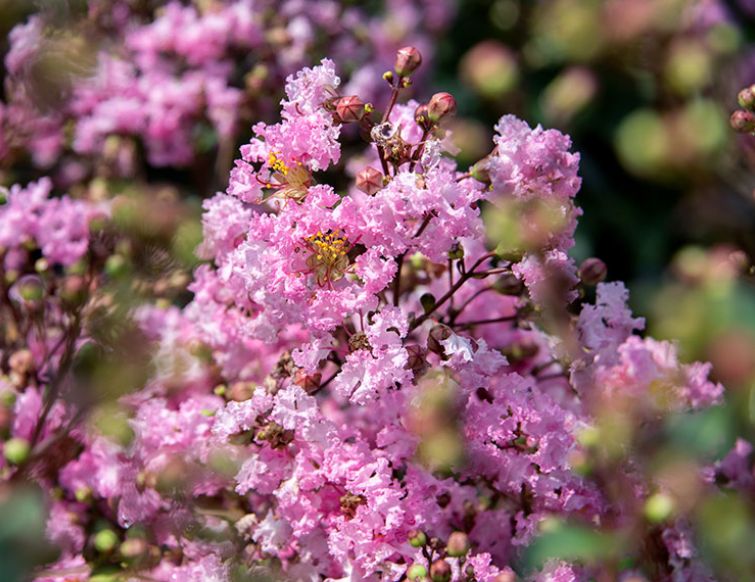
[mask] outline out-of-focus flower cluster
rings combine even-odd
[[[466,158],[476,156],[486,129],[480,118],[492,120],[509,111],[570,132],[595,179],[587,184],[581,199],[591,218],[583,224],[580,253],[585,257],[598,248],[609,248],[624,277],[635,278],[658,275],[682,241],[706,244],[711,241],[738,245],[755,258],[755,240],[752,235],[755,217],[753,137],[733,135],[726,121],[736,107],[736,91],[755,82],[755,48],[752,41],[755,6],[748,0],[537,0],[494,0],[472,4],[460,13],[459,33],[452,38],[461,57],[443,63],[457,66],[464,83],[460,102],[467,117],[457,121],[456,139]],[[752,113],[742,109],[731,120],[746,131]]]
[[[422,62],[421,51],[405,46],[382,78],[387,98],[376,104],[343,88],[334,63],[327,59],[288,77],[278,121],[257,123],[234,165],[227,190],[203,202],[201,256],[185,301],[145,274],[128,274],[132,257],[162,232],[126,193],[102,203],[95,188],[80,198],[50,198],[50,180],[8,190],[0,207],[2,266],[3,492],[29,479],[41,486],[49,509],[45,534],[61,554],[36,574],[37,580],[424,580],[443,581],[709,580],[721,564],[701,559],[720,512],[741,516],[725,538],[740,560],[727,566],[735,576],[753,565],[747,556],[753,481],[751,446],[743,439],[723,459],[681,453],[672,447],[674,422],[719,409],[725,396],[708,363],[682,361],[675,343],[640,336],[646,322],[630,313],[625,285],[606,281],[607,266],[594,257],[577,266],[569,256],[578,219],[579,159],[568,136],[506,115],[498,121],[490,152],[463,169],[447,155],[456,151],[446,127],[457,108],[453,95],[439,92],[424,102],[400,99]],[[357,154],[341,147],[344,134],[361,135],[368,147]],[[117,310],[127,310],[129,325],[113,326]],[[124,297],[136,292],[158,301],[135,302]]]
[[[3,169],[16,171],[27,164],[51,172],[58,183],[69,185],[95,175],[130,177],[148,167],[191,168],[226,173],[239,137],[245,137],[249,123],[274,114],[284,78],[319,54],[336,54],[345,70],[353,71],[349,84],[368,100],[380,95],[374,79],[391,63],[396,50],[408,41],[425,48],[429,58],[431,36],[444,28],[453,12],[453,1],[388,0],[376,11],[329,0],[318,2],[316,11],[304,0],[215,0],[142,2],[125,0],[114,2],[89,1],[78,12],[71,6],[65,18],[53,8],[33,15],[9,32],[9,51],[5,60],[5,100],[0,105],[0,157]]]

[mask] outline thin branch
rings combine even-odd
[[[430,310],[415,320],[410,326],[409,331],[414,330],[427,320],[435,311],[452,297],[464,283],[475,275],[475,270],[486,261],[495,256],[495,252],[489,252],[479,258],[469,270],[462,276],[459,279],[433,306]]]

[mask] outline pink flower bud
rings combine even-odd
[[[754,85],[741,90],[738,95],[738,102],[741,107],[748,110],[752,111],[755,106],[755,85]]]
[[[498,573],[494,579],[494,582],[516,582],[516,575],[509,567]]]
[[[579,268],[579,277],[583,284],[593,286],[602,281],[605,280],[607,273],[607,268],[604,262],[597,258],[591,257],[582,262]]]
[[[86,300],[87,294],[85,279],[79,275],[69,275],[64,280],[59,291],[61,298],[66,306],[70,308],[74,308],[80,306]]]
[[[231,387],[228,395],[231,400],[239,402],[245,401],[251,398],[254,392],[254,387],[251,383],[245,382],[236,382]]]
[[[428,104],[428,115],[431,121],[437,122],[447,116],[455,114],[457,108],[455,99],[451,94],[444,92],[433,94]]]
[[[357,174],[356,183],[357,188],[363,192],[371,196],[377,193],[384,186],[384,177],[382,173],[376,169],[368,166]]]
[[[394,67],[397,74],[402,77],[409,75],[417,69],[422,64],[422,57],[420,52],[416,47],[408,46],[398,50]]]
[[[335,110],[338,121],[342,123],[349,123],[361,120],[365,114],[365,104],[356,96],[346,96],[338,99],[335,104]]]
[[[741,110],[737,110],[731,115],[730,120],[731,127],[738,132],[746,133],[755,131],[755,116],[752,112]]]
[[[433,582],[448,582],[451,580],[452,574],[451,566],[444,559],[439,559],[432,563],[430,569],[430,577]]]
[[[467,534],[458,531],[453,533],[449,536],[446,549],[449,556],[458,557],[464,556],[470,550],[470,543]]]

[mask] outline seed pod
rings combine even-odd
[[[335,112],[337,120],[341,123],[349,123],[359,121],[363,118],[366,112],[365,109],[365,104],[356,96],[346,96],[338,99],[335,104]]]
[[[383,188],[384,182],[384,177],[382,173],[373,167],[368,166],[357,174],[356,181],[357,188],[363,192],[371,196],[376,194],[379,190]]]

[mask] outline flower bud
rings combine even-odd
[[[129,559],[137,558],[147,552],[148,546],[146,541],[141,538],[131,538],[123,542],[120,546],[119,551],[122,557]]]
[[[455,242],[451,248],[448,252],[448,256],[450,260],[458,260],[463,259],[465,255],[464,248],[459,242]]]
[[[448,582],[451,580],[452,574],[451,566],[444,559],[439,559],[432,563],[430,569],[430,577],[433,582]]]
[[[105,273],[111,278],[118,278],[124,276],[128,271],[128,265],[126,260],[120,253],[109,256],[105,263]]]
[[[34,264],[34,268],[37,273],[42,274],[48,271],[50,266],[48,260],[44,258],[38,258]]]
[[[590,286],[593,286],[605,280],[607,273],[607,268],[604,262],[597,258],[592,257],[583,261],[579,268],[579,277],[583,284]]]
[[[322,378],[321,373],[308,374],[302,369],[297,369],[294,375],[294,383],[296,384],[308,392],[315,390],[320,386]]]
[[[93,541],[94,548],[101,553],[109,553],[115,548],[118,543],[118,536],[112,529],[103,529],[95,534]]]
[[[516,582],[516,575],[509,567],[498,573],[492,582]]]
[[[12,438],[5,442],[3,452],[6,459],[9,463],[17,465],[24,463],[28,458],[31,448],[28,440],[17,437],[16,438]]]
[[[407,579],[411,581],[419,580],[427,576],[427,570],[425,566],[418,563],[414,563],[408,568],[407,573]]]
[[[655,493],[648,498],[645,503],[644,510],[645,515],[649,521],[657,523],[662,522],[670,517],[674,508],[674,504],[672,498],[666,494],[662,493]]]
[[[377,193],[384,186],[384,177],[381,172],[370,166],[367,167],[359,172],[356,177],[356,185],[359,190],[371,196]]]
[[[450,93],[442,92],[433,95],[428,104],[428,114],[430,121],[437,122],[445,117],[452,115],[456,112],[456,102],[454,97]]]
[[[524,290],[524,281],[512,273],[505,273],[499,277],[494,284],[495,290],[503,295],[516,296],[521,295]]]
[[[356,96],[346,96],[338,99],[335,104],[335,111],[337,119],[341,123],[349,123],[359,121],[363,118],[366,112],[365,109],[365,104]]]
[[[462,557],[470,550],[470,544],[468,536],[463,532],[456,531],[449,536],[446,548],[448,555],[452,557]]]
[[[34,358],[32,352],[28,349],[22,349],[12,353],[8,361],[11,372],[23,376],[29,375],[34,368]]]
[[[248,400],[251,398],[254,392],[254,387],[251,383],[245,382],[235,382],[230,388],[228,395],[229,399],[234,401],[241,402]]]
[[[64,280],[60,289],[60,296],[66,306],[70,308],[75,308],[83,304],[86,299],[86,284],[84,278],[79,275],[69,275]]]
[[[408,534],[408,540],[410,545],[415,548],[419,548],[423,546],[427,543],[427,536],[423,531],[419,530],[411,530]]]
[[[427,342],[427,346],[428,350],[439,355],[444,355],[444,348],[441,342],[449,338],[452,334],[451,328],[443,324],[437,324],[432,327],[428,335]]]
[[[397,74],[402,77],[409,75],[417,69],[422,64],[422,57],[420,52],[416,47],[409,46],[398,49],[394,68]]]
[[[731,115],[730,120],[731,127],[738,132],[746,133],[755,131],[755,116],[752,112],[741,110],[737,110]]]
[[[752,111],[755,106],[755,85],[754,85],[741,90],[738,95],[738,102],[740,106],[744,109]]]
[[[45,293],[45,289],[44,284],[41,278],[35,275],[25,275],[16,282],[11,292],[12,296],[19,302],[31,307],[39,304],[44,297]]]
[[[485,159],[481,160],[474,164],[470,170],[470,175],[476,180],[485,184],[489,184],[491,182],[488,162],[487,156]]]

